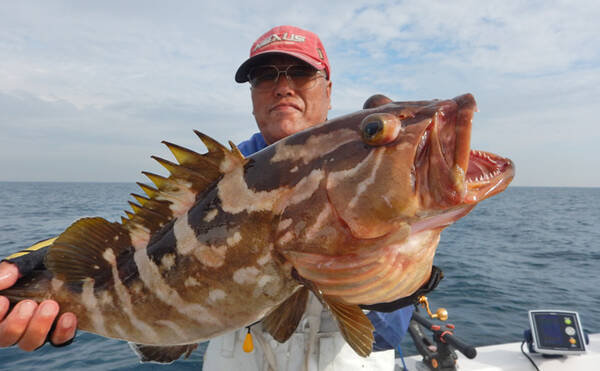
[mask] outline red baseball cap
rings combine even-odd
[[[250,56],[238,69],[235,75],[235,82],[242,83],[248,81],[247,75],[251,67],[264,55],[274,53],[290,55],[307,63],[319,70],[325,70],[328,80],[330,76],[330,68],[328,58],[322,43],[318,36],[311,32],[293,26],[285,25],[275,27],[268,31],[257,39],[253,44],[250,50]]]

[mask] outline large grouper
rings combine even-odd
[[[434,255],[443,229],[471,211],[477,203],[506,189],[515,174],[511,160],[470,148],[471,124],[476,105],[473,95],[466,94],[453,99],[386,103],[325,122],[279,141],[245,159],[232,142],[230,150],[200,132],[196,132],[209,151],[202,155],[165,141],[178,163],[154,157],[171,173],[166,177],[144,172],[155,186],[139,183],[146,196],[133,194],[132,211],[118,223],[96,217],[79,219],[52,242],[42,266],[1,293],[13,302],[25,299],[58,301],[62,312],[76,313],[79,329],[135,343],[148,360],[169,361],[193,349],[197,343],[262,320],[264,328],[280,341],[285,341],[295,329],[305,309],[309,290],[315,294],[332,313],[345,339],[359,355],[366,356],[372,351],[373,327],[359,306],[388,303],[411,295],[430,279]]]

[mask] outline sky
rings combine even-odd
[[[514,185],[600,187],[600,121],[600,1],[580,1],[352,1],[210,1],[103,1],[4,1],[0,2],[0,181],[89,181],[124,182],[145,181],[141,170],[167,173],[149,157],[155,155],[173,159],[161,142],[166,140],[203,152],[204,148],[192,130],[197,129],[224,143],[229,140],[238,143],[257,131],[251,108],[249,85],[234,82],[234,72],[248,56],[251,43],[273,26],[289,24],[316,32],[324,43],[331,64],[333,88],[331,118],[360,109],[365,99],[378,92],[398,101],[451,98],[467,92],[473,93],[480,107],[473,120],[472,147],[511,158],[517,166]]]

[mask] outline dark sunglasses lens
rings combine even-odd
[[[291,78],[311,78],[315,75],[316,71],[314,68],[306,66],[290,66],[287,72],[287,75]]]
[[[277,78],[278,70],[273,66],[260,66],[251,70],[248,75],[251,84],[254,88],[264,82],[273,81]]]
[[[309,66],[301,65],[291,65],[284,69],[280,69],[275,66],[259,66],[252,69],[248,74],[249,82],[254,89],[263,90],[270,89],[274,87],[279,75],[283,72],[292,87],[298,89],[308,89],[315,85],[317,70]]]
[[[289,79],[293,84],[295,88],[300,89],[307,89],[313,87],[316,80],[315,78],[317,72],[314,68],[307,66],[302,66],[290,66],[287,71],[287,75]]]

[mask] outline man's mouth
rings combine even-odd
[[[300,107],[297,105],[293,103],[285,102],[281,102],[274,105],[270,108],[270,111],[281,111],[294,110],[301,111]]]

